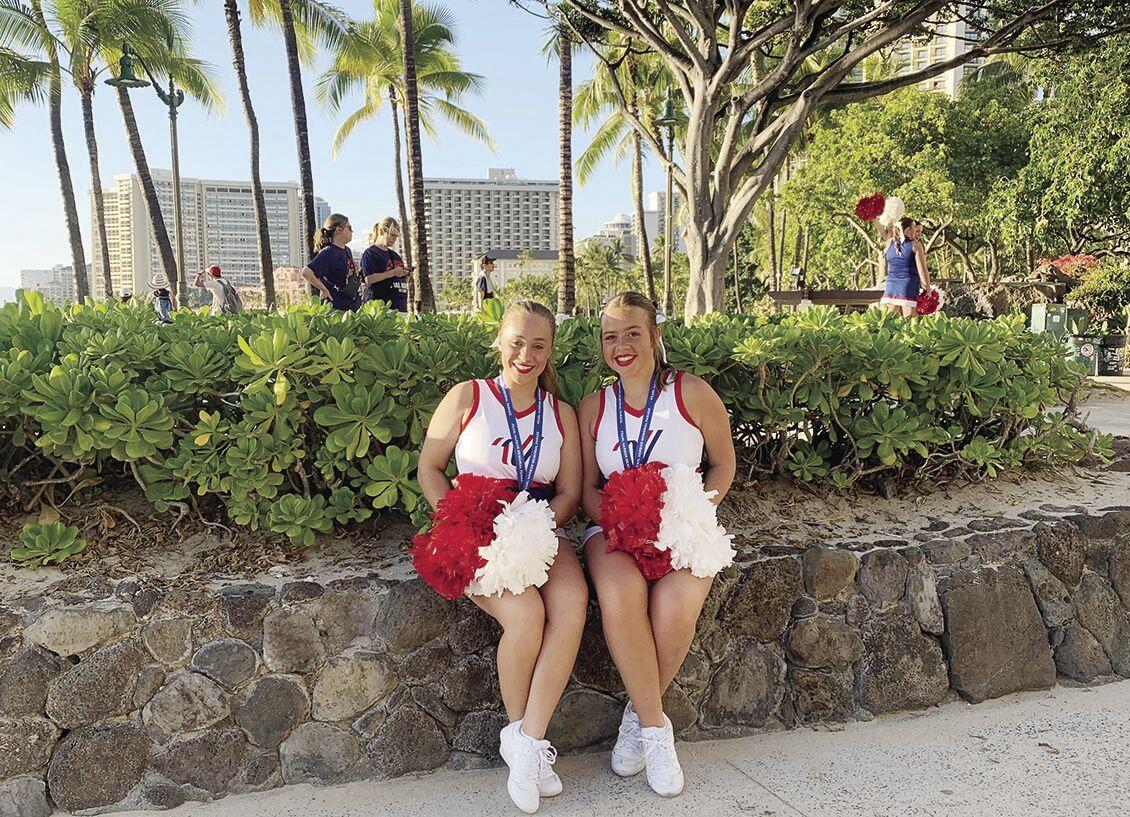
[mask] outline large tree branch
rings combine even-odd
[[[883,94],[930,79],[969,62],[973,59],[991,54],[1001,43],[1006,44],[1019,35],[1029,26],[1053,11],[1058,4],[1058,0],[1053,0],[1042,5],[1028,10],[1016,17],[978,45],[961,54],[918,71],[875,82],[847,83],[823,95],[823,102],[840,104],[859,101]]]
[[[707,60],[705,54],[691,38],[682,24],[684,19],[691,25],[696,25],[692,18],[684,18],[673,10],[668,0],[657,0],[658,7],[666,18],[670,29],[674,31],[684,51],[697,69],[702,70],[706,67]],[[624,6],[631,6],[641,20],[646,19],[646,10],[637,4],[635,0],[624,0]],[[661,36],[657,29],[656,35]]]

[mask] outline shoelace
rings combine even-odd
[[[666,771],[678,765],[677,755],[675,751],[674,742],[669,735],[665,734],[656,738],[645,738],[641,736],[645,761],[659,766],[662,770]]]
[[[541,746],[533,745],[523,754],[523,775],[532,780],[537,781],[542,777],[543,770],[553,765],[557,758],[557,750],[547,742]]]
[[[632,749],[639,750],[641,743],[640,726],[628,719],[626,719],[621,722],[619,729],[619,733],[626,741]]]

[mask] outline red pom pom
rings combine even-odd
[[[480,567],[486,564],[478,551],[493,540],[493,521],[502,508],[501,502],[509,502],[515,498],[515,489],[505,481],[470,474],[460,475],[453,487],[440,500],[432,516],[433,526],[430,531],[415,536],[410,551],[415,569],[422,579],[445,598],[454,599],[462,595]]]
[[[855,207],[855,213],[860,220],[864,221],[870,221],[879,217],[883,212],[886,203],[885,198],[882,193],[877,193],[871,196],[867,196],[860,198]]]
[[[665,464],[653,462],[636,468],[618,472],[612,475],[603,489],[600,522],[608,543],[606,553],[620,550],[632,555],[644,577],[649,580],[658,579],[672,571],[670,551],[655,549],[660,525],[660,517],[663,506],[662,497],[666,489],[666,483],[661,472]]]
[[[940,302],[940,295],[938,289],[932,289],[930,292],[921,294],[916,298],[916,314],[922,316],[933,314],[939,308]]]

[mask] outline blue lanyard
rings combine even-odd
[[[647,440],[658,395],[658,373],[655,373],[651,381],[638,437],[634,451],[629,448],[626,426],[624,393],[622,382],[618,380],[614,386],[617,429],[621,455],[624,469],[627,470],[641,466],[648,460],[645,454]]]
[[[531,449],[528,455],[524,451],[510,392],[503,377],[499,376],[498,381],[512,444],[512,458],[517,474],[517,482],[521,491],[529,491],[540,456],[543,434],[543,419],[544,401],[540,387],[535,392],[535,410]]]

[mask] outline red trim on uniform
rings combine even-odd
[[[701,428],[699,426],[690,415],[684,403],[682,389],[682,378],[684,373],[681,371],[675,372],[675,380],[674,387],[676,402],[680,413],[685,420],[701,432]]]
[[[474,416],[478,409],[480,397],[479,390],[479,385],[477,380],[471,381],[473,388],[473,400],[471,409],[467,416],[462,423],[460,427],[460,434],[464,431]]]
[[[595,424],[592,430],[592,434],[594,439],[596,438],[605,408],[605,397],[607,388],[602,388],[600,392],[598,413],[596,419]]]
[[[565,438],[565,433],[559,409],[559,401],[557,395],[552,395],[552,404],[557,425],[563,439]]]
[[[496,383],[492,378],[485,381],[488,385],[491,391],[500,404],[504,406],[504,402]],[[537,404],[531,404],[531,406],[525,410],[515,412],[515,418],[521,418],[527,416],[533,412]]]

